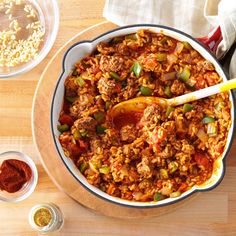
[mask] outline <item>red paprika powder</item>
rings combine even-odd
[[[28,164],[22,161],[14,159],[10,159],[8,160],[4,160],[0,168],[0,189],[12,193],[19,191],[25,183],[26,183],[31,179],[32,173],[31,169]]]

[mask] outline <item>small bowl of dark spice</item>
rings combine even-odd
[[[37,183],[38,178],[38,174],[37,169],[34,163],[30,157],[20,152],[14,151],[8,151],[0,154],[0,201],[7,202],[16,202],[21,201],[25,199],[31,195],[35,188]]]

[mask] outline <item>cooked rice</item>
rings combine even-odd
[[[29,62],[37,56],[44,38],[45,31],[44,27],[40,21],[38,21],[38,17],[36,11],[31,4],[27,4],[27,0],[4,0],[0,2],[0,15],[3,11],[8,16],[8,20],[3,18],[2,17],[3,25],[6,25],[6,21],[9,21],[9,27],[2,31],[0,31],[0,67],[11,67],[23,64]],[[21,13],[20,17],[15,13],[17,8]],[[29,19],[26,18],[33,18]]]
[[[194,49],[187,43],[175,40],[160,33],[156,33],[146,30],[141,30],[134,34],[111,39],[107,44],[103,42],[97,45],[96,51],[77,62],[72,74],[65,80],[65,97],[63,107],[59,119],[60,125],[66,125],[64,130],[59,126],[61,133],[59,140],[67,156],[73,160],[90,184],[113,196],[132,201],[158,201],[170,197],[176,197],[196,185],[200,185],[211,177],[215,160],[221,157],[226,144],[227,135],[231,125],[229,93],[226,92],[190,103],[187,110],[183,105],[173,108],[164,108],[157,104],[153,104],[145,109],[138,123],[132,123],[134,114],[127,114],[121,123],[114,125],[109,116],[109,110],[116,104],[132,98],[145,95],[170,98],[222,82],[222,78],[217,74],[213,65],[207,61]],[[137,75],[133,66],[137,61],[143,70]],[[181,78],[181,73],[185,70],[185,79]]]

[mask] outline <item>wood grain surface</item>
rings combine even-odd
[[[0,152],[11,150],[18,150],[30,155],[37,165],[39,173],[39,181],[36,190],[29,198],[22,202],[13,204],[0,203],[0,235],[39,235],[30,228],[27,218],[30,208],[35,204],[43,202],[52,202],[58,205],[64,213],[65,219],[65,224],[62,230],[52,235],[112,235],[110,236],[156,235],[236,235],[236,138],[234,140],[230,154],[226,160],[227,168],[225,176],[221,184],[215,189],[197,196],[191,203],[191,207],[187,204],[176,211],[157,217],[153,217],[145,219],[118,219],[101,215],[82,206],[62,192],[55,186],[44,170],[39,160],[38,154],[32,140],[31,123],[31,113],[33,96],[40,76],[48,62],[60,47],[73,36],[86,28],[103,21],[102,12],[104,1],[90,0],[66,0],[68,1],[59,0],[60,14],[60,27],[57,39],[51,51],[45,60],[33,70],[21,76],[5,80],[0,80]]]

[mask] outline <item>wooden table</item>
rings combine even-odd
[[[199,195],[191,203],[184,206],[176,211],[160,217],[154,217],[147,219],[126,220],[111,218],[93,212],[85,208],[57,189],[47,175],[39,161],[38,155],[32,139],[31,128],[31,109],[34,92],[41,73],[49,60],[64,43],[77,33],[88,27],[103,21],[102,12],[104,4],[104,0],[69,0],[67,1],[59,0],[60,14],[60,27],[57,39],[52,50],[44,61],[31,71],[21,76],[6,80],[0,80],[0,152],[11,150],[18,150],[30,155],[37,165],[39,173],[39,181],[35,192],[25,201],[15,204],[10,204],[0,203],[0,235],[38,235],[30,227],[27,219],[30,208],[34,205],[43,202],[52,202],[60,206],[65,216],[65,224],[62,230],[54,235],[120,235],[124,236],[139,235],[236,235],[236,138],[234,141],[230,155],[227,159],[227,169],[225,177],[220,186],[213,190]]]

